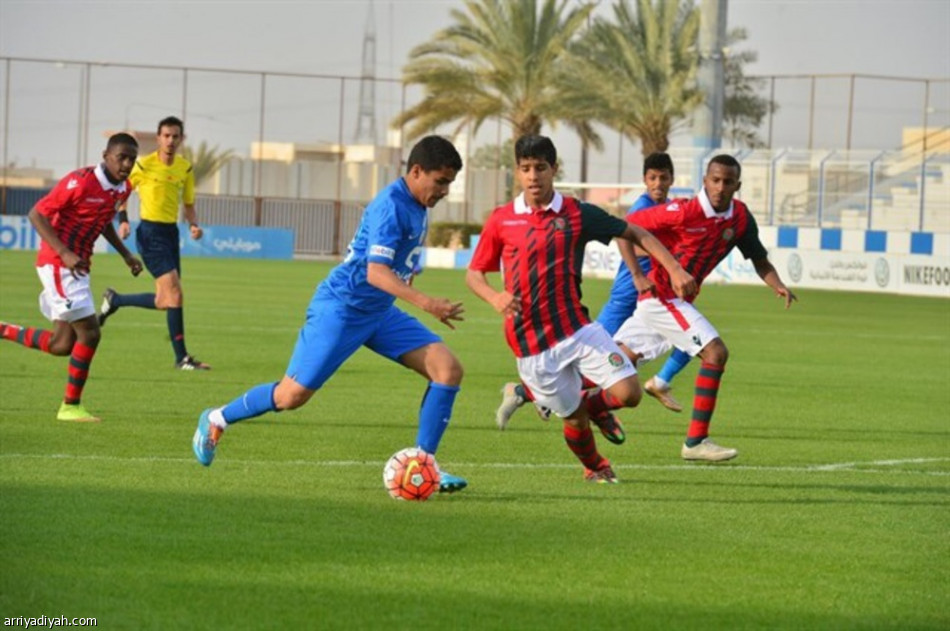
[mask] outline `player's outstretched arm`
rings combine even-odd
[[[463,321],[464,309],[461,302],[453,302],[444,298],[433,298],[419,291],[399,278],[390,267],[384,264],[370,262],[367,266],[367,281],[375,287],[422,309],[436,318],[450,328],[454,329],[453,321]]]
[[[679,263],[661,242],[647,230],[635,224],[628,223],[624,232],[620,237],[630,240],[647,252],[669,272],[673,290],[680,297],[685,299],[694,296],[697,291],[696,281]]]
[[[764,282],[774,290],[777,296],[784,298],[786,309],[790,308],[793,301],[797,301],[797,297],[782,281],[774,267],[768,259],[753,260],[753,264],[757,273]]]

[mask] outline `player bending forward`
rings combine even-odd
[[[515,200],[494,210],[485,225],[465,279],[471,290],[505,317],[505,337],[516,357],[520,379],[533,392],[536,402],[564,419],[564,436],[569,448],[583,464],[587,480],[603,483],[618,482],[610,462],[599,454],[590,425],[592,419],[605,434],[616,434],[613,442],[623,442],[623,431],[608,409],[637,406],[642,396],[635,368],[600,324],[592,323],[580,297],[581,267],[586,243],[594,239],[606,243],[615,237],[636,242],[667,269],[678,294],[689,295],[695,291],[695,282],[658,241],[646,231],[610,215],[599,208],[556,193],[553,183],[557,167],[557,152],[550,139],[542,136],[524,136],[515,143],[516,175],[523,191]],[[504,291],[497,291],[487,282],[486,273],[499,271],[504,266]],[[582,373],[602,389],[582,395]],[[642,278],[639,268],[630,271]],[[630,265],[637,267],[631,256]]]

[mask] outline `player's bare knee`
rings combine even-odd
[[[299,387],[285,387],[280,383],[274,390],[273,395],[273,399],[276,409],[281,411],[297,409],[307,403],[314,393],[314,391]]]
[[[179,308],[183,306],[183,299],[182,295],[179,291],[178,293],[166,293],[157,295],[155,300],[156,308],[160,310]]]
[[[639,405],[642,399],[642,392],[639,385],[634,388],[629,389],[622,393],[623,396],[617,397],[622,405],[625,407],[635,407]]]
[[[291,410],[301,407],[305,402],[304,398],[287,393],[281,394],[275,391],[274,396],[274,404],[276,409],[280,411]]]
[[[451,386],[459,386],[464,375],[464,371],[460,362],[452,356],[452,360],[448,362],[437,371],[437,375],[434,381]]]
[[[424,366],[421,370],[417,365],[412,365],[419,360],[415,358],[403,362],[415,369],[433,382],[451,386],[459,386],[462,380],[464,371],[460,362],[444,344],[435,344],[425,348],[423,358]]]
[[[638,387],[629,394],[629,395],[622,400],[625,407],[635,407],[639,405],[642,399],[642,390]]]
[[[56,356],[66,356],[71,354],[75,341],[74,339],[68,339],[64,338],[58,339],[54,337],[50,341],[48,349],[50,354]]]
[[[728,349],[724,343],[720,338],[716,338],[700,351],[700,355],[703,361],[715,365],[725,365],[728,360],[729,354]]]
[[[636,407],[640,402],[642,398],[642,391],[639,382],[636,378],[628,378],[608,388],[607,392],[624,407]]]
[[[86,329],[78,333],[78,341],[82,342],[85,345],[93,348],[97,347],[101,339],[101,330],[97,327]]]

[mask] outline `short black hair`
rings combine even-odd
[[[118,145],[129,145],[138,148],[138,143],[132,135],[124,132],[120,132],[110,136],[107,142],[106,151],[110,151],[114,147]]]
[[[184,134],[184,126],[183,122],[180,118],[173,116],[168,116],[159,121],[157,129],[157,133],[161,133],[162,127],[167,126],[178,126],[182,134]]]
[[[525,158],[543,159],[553,166],[557,166],[557,151],[551,139],[545,136],[537,135],[524,135],[517,140],[515,144],[515,155],[516,163]]]
[[[643,175],[645,176],[648,170],[669,171],[670,175],[674,175],[674,166],[669,154],[661,152],[655,152],[648,155],[644,161],[643,166]]]
[[[448,167],[458,171],[462,169],[463,162],[457,150],[449,140],[441,136],[431,135],[423,138],[414,145],[410,152],[407,164],[407,173],[416,163],[426,172],[437,170]]]
[[[707,173],[710,165],[714,163],[727,167],[734,168],[737,170],[737,178],[741,177],[741,165],[736,158],[728,154],[719,154],[712,158],[707,166]]]

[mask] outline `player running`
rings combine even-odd
[[[453,321],[462,321],[463,303],[428,296],[409,284],[426,239],[429,209],[445,197],[463,163],[453,144],[438,136],[428,136],[419,141],[410,152],[406,175],[384,188],[367,207],[345,258],[316,289],[286,372],[280,382],[257,385],[223,407],[206,409],[201,415],[193,439],[193,449],[198,462],[209,467],[224,431],[237,422],[271,412],[295,409],[304,405],[361,345],[422,375],[428,383],[419,412],[416,445],[434,455],[450,419],[463,374],[462,365],[441,339],[416,319],[393,305],[397,298],[410,302],[454,330]],[[453,492],[465,488],[467,481],[441,470],[440,492]]]
[[[564,419],[564,436],[568,446],[584,467],[585,480],[603,483],[617,483],[617,477],[610,462],[598,452],[589,422],[594,421],[605,433],[617,434],[615,442],[623,442],[623,430],[608,409],[637,406],[642,395],[634,366],[599,324],[592,323],[581,300],[581,269],[585,244],[593,239],[606,243],[615,237],[636,242],[667,268],[677,293],[689,295],[695,290],[694,280],[650,233],[610,215],[599,208],[562,195],[553,188],[558,156],[550,138],[530,135],[519,138],[515,145],[516,175],[523,192],[511,202],[494,210],[485,225],[465,278],[470,289],[504,317],[505,337],[516,358],[519,376],[535,395],[537,402]],[[504,290],[498,291],[489,284],[485,273],[499,271],[504,268]],[[600,388],[582,395],[582,374],[590,378]]]
[[[744,203],[733,198],[741,186],[741,166],[732,156],[723,154],[712,157],[703,180],[703,187],[697,196],[688,200],[678,200],[638,212],[628,217],[628,221],[653,233],[700,284],[735,246],[752,263],[758,275],[784,300],[786,310],[797,297],[781,280],[759,238],[755,219]],[[649,354],[650,350],[665,342],[701,358],[702,363],[695,382],[695,392],[691,420],[681,456],[685,460],[725,461],[737,457],[738,450],[717,445],[709,439],[709,429],[729,351],[716,329],[692,304],[696,296],[680,297],[675,293],[673,280],[663,267],[653,265],[648,277],[655,289],[641,292],[637,309],[615,334],[614,339],[638,354]],[[629,249],[628,245],[621,242],[618,246]]]
[[[80,400],[101,335],[90,287],[91,259],[95,242],[101,233],[123,258],[134,276],[142,271],[142,263],[127,250],[112,224],[118,208],[129,196],[131,189],[126,181],[137,157],[138,144],[130,134],[118,133],[109,138],[101,164],[76,170],[65,177],[29,211],[28,217],[42,240],[36,260],[36,270],[43,287],[39,300],[41,313],[53,322],[53,331],[0,322],[0,337],[55,356],[70,356],[65,396],[57,414],[58,421],[99,422],[99,418],[88,412]]]

